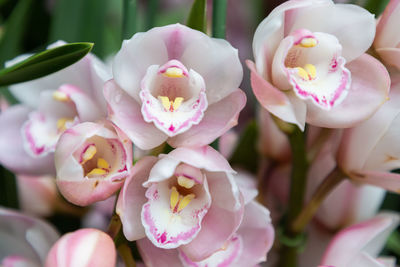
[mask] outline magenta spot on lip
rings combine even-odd
[[[149,232],[157,243],[164,245],[171,244],[186,244],[188,240],[191,240],[195,234],[197,234],[200,229],[200,222],[193,227],[189,230],[185,232],[182,232],[175,236],[168,236],[167,232],[164,231],[162,234],[158,233],[158,230],[155,224],[151,215],[150,208],[150,204],[151,203],[147,202],[142,209],[143,218],[144,222],[148,227]],[[200,215],[200,211],[205,212],[204,208],[197,212],[195,216]]]
[[[31,131],[32,121],[29,119],[25,125],[24,129],[25,137],[29,144],[29,146],[32,152],[36,155],[38,155],[42,154],[45,150],[45,145],[43,145],[39,147],[36,144],[35,139],[32,134]],[[40,113],[36,113],[37,116],[38,114],[38,120],[44,123],[45,119],[44,115]]]
[[[171,124],[169,128],[167,129],[172,132],[175,130],[175,127]]]

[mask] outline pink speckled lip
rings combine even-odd
[[[143,224],[145,228],[149,238],[157,247],[166,248],[175,248],[183,244],[187,244],[189,242],[197,235],[201,228],[200,223],[201,221],[196,225],[189,230],[188,231],[179,233],[177,236],[168,236],[168,233],[164,231],[164,232],[160,233],[156,226],[150,211],[150,203],[146,203],[142,209],[142,218]],[[202,212],[205,213],[205,211]]]
[[[146,75],[141,82],[141,90],[139,95],[142,102],[141,111],[144,120],[149,123],[154,123],[155,126],[166,134],[171,137],[184,132],[191,128],[192,125],[195,125],[200,123],[208,106],[206,91],[204,87],[200,89],[196,96],[192,96],[196,99],[189,99],[190,102],[183,101],[180,109],[173,111],[173,117],[179,117],[182,119],[172,119],[172,113],[171,118],[167,118],[165,115],[170,113],[170,111],[165,111],[160,102],[151,93],[147,85],[148,75]],[[179,61],[173,60],[162,66],[158,71],[159,74],[165,72],[168,67],[175,66],[183,70],[183,75],[189,76],[189,74],[184,66]],[[203,79],[202,81],[203,85],[204,85]]]

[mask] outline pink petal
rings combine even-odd
[[[63,235],[51,249],[47,257],[45,267],[73,267],[78,266],[87,267],[91,266],[104,267],[114,267],[116,263],[116,250],[113,241],[110,236],[100,230],[87,228]]]
[[[269,211],[263,206],[255,201],[253,201],[246,205],[242,222],[237,233],[239,234],[243,241],[243,251],[237,264],[237,266],[253,266],[259,263],[267,260],[267,252],[271,249],[274,242],[274,235],[275,237],[274,229],[272,225]]]
[[[146,266],[150,267],[169,266],[179,267],[183,266],[178,256],[178,249],[162,249],[155,246],[146,238],[142,238],[144,239],[137,240],[137,245],[142,258]]]
[[[192,261],[200,261],[208,257],[223,246],[224,242],[238,229],[243,216],[243,199],[231,175],[230,174],[224,175],[220,173],[213,173],[207,172],[206,176],[209,183],[210,193],[212,198],[212,202],[211,206],[203,220],[201,230],[195,239],[188,244],[180,247],[183,253],[187,255]]]
[[[216,150],[209,146],[204,146],[202,147],[191,148],[187,147],[181,147],[174,150],[168,154],[168,156],[178,161],[183,162],[189,165],[193,166],[197,168],[206,170],[210,172],[221,172],[236,173],[230,166],[226,159],[220,154]]]
[[[262,78],[270,81],[271,77],[271,73],[270,75],[273,56],[280,42],[284,37],[284,31],[287,26],[286,23],[292,20],[290,11],[315,4],[315,1],[286,1],[274,9],[258,26],[254,35],[253,44],[253,51],[257,66]]]
[[[259,149],[264,156],[270,157],[279,161],[287,161],[290,157],[290,150],[288,138],[285,134],[281,131],[273,120],[271,114],[267,110],[263,109],[259,109],[259,113],[258,120],[260,123],[260,137],[258,143]]]
[[[334,4],[329,1],[321,1],[319,5],[315,5],[299,10],[296,15],[292,26],[287,32],[289,33],[297,29],[303,28],[315,32],[321,32],[331,34],[336,36],[343,48],[343,57],[349,62],[357,58],[365,52],[371,45],[374,39],[375,33],[375,20],[373,15],[366,10],[359,6],[346,4]]]
[[[386,239],[399,222],[399,217],[395,214],[381,214],[374,218],[359,224],[354,225],[343,230],[338,233],[331,242],[323,257],[321,264],[326,265],[341,266],[364,267],[365,265],[360,264],[356,265],[357,256],[360,257],[366,257],[362,253],[367,253],[374,257],[379,253],[386,241]]]
[[[384,48],[393,48],[397,46],[400,42],[399,34],[399,30],[396,26],[398,23],[398,19],[400,15],[400,0],[391,0],[387,5],[382,15],[379,20],[376,30],[376,35],[374,43],[374,47],[377,49]]]
[[[59,237],[59,235],[55,229],[45,221],[37,219],[9,209],[0,208],[0,246],[2,251],[2,255],[18,255],[25,258],[33,260],[42,266],[52,245],[56,242]]]
[[[377,59],[365,54],[346,65],[352,75],[352,84],[345,100],[339,105],[328,111],[319,108],[313,105],[307,105],[307,122],[315,126],[333,128],[343,128],[350,127],[372,116],[376,111],[387,99],[390,86],[390,79],[384,66]]]
[[[246,95],[239,89],[238,89],[220,101],[208,107],[203,118],[198,125],[194,125],[187,131],[168,140],[169,144],[174,147],[187,146],[203,146],[209,144],[237,124],[237,120],[240,112],[244,107],[246,102]]]
[[[390,99],[385,103],[382,106],[370,119],[353,128],[344,131],[343,138],[338,157],[338,162],[342,169],[346,171],[359,170],[367,168],[366,163],[370,157],[375,157],[372,152],[385,135],[400,113],[400,108],[398,104],[400,100],[400,89],[396,87],[390,91],[389,97]],[[380,165],[382,160],[387,160],[387,157],[381,155],[378,157],[379,161],[378,167]],[[390,170],[391,168],[386,169]]]
[[[138,102],[121,89],[118,86],[112,79],[104,85],[104,94],[109,107],[109,117],[118,127],[122,129],[133,142],[137,146],[142,149],[151,149],[161,144],[167,140],[168,136],[154,126],[153,124],[145,122],[142,116],[141,108]]]
[[[132,148],[128,139],[118,135],[118,131],[108,122],[98,123],[85,122],[77,125],[64,132],[58,143],[55,154],[55,163],[57,171],[57,184],[62,194],[72,203],[83,206],[101,200],[105,200],[121,187],[126,176],[128,176],[131,168]],[[89,176],[91,170],[101,167],[96,167],[96,161],[101,158],[106,161],[109,166],[100,168],[106,168],[106,173],[100,175]],[[82,158],[86,149],[92,145],[97,150],[85,167]]]
[[[400,70],[400,48],[377,48],[376,51],[386,65],[393,66]]]
[[[123,227],[124,234],[127,239],[131,241],[137,240],[145,237],[145,233],[140,217],[142,206],[146,203],[147,199],[145,196],[146,188],[142,186],[142,183],[147,180],[151,169],[158,159],[154,157],[145,157],[137,162],[132,170],[132,175],[127,178],[118,198],[116,209],[117,214],[120,216]]]
[[[306,112],[306,104],[292,93],[285,93],[275,87],[260,76],[255,68],[254,64],[250,61],[246,61],[247,65],[251,71],[251,83],[253,92],[258,100],[262,106],[274,115],[287,122],[296,124],[300,129],[304,129],[305,124]]]
[[[181,60],[188,69],[192,69],[200,74],[204,79],[206,87],[207,100],[210,106],[211,105],[218,102],[234,92],[239,86],[243,77],[243,69],[238,56],[238,50],[232,47],[230,43],[221,39],[210,38],[206,35],[200,32],[194,32],[192,39],[188,43],[182,55]],[[186,27],[185,31],[189,31]],[[181,28],[185,27],[180,25]]]
[[[239,170],[237,174],[234,176],[235,180],[236,183],[239,188],[240,192],[241,192],[244,199],[244,204],[246,205],[252,201],[256,197],[258,193],[257,186],[257,182],[256,177],[249,173],[245,171],[241,170]]]
[[[0,132],[0,162],[9,169],[20,174],[36,175],[47,174],[55,174],[54,162],[53,155],[49,155],[42,158],[34,158],[27,154],[23,146],[23,141],[21,132],[21,128],[24,122],[28,119],[28,115],[31,110],[28,108],[21,105],[17,105],[7,109],[7,110],[1,113],[0,118],[0,128],[2,129]]]
[[[398,193],[400,190],[400,174],[394,173],[375,171],[353,171],[349,173],[350,178],[351,178],[359,182],[373,185],[386,189],[386,190]]]

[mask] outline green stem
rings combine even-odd
[[[124,262],[125,266],[134,267],[136,266],[136,263],[132,255],[132,252],[130,248],[127,243],[121,243],[117,248],[118,251],[120,255]]]
[[[291,232],[296,233],[300,233],[304,231],[306,226],[311,220],[322,203],[329,194],[331,192],[344,180],[346,179],[346,175],[343,174],[339,168],[335,168],[322,182],[318,187],[314,193],[311,199],[303,209],[297,218],[293,222],[291,225]]]
[[[148,0],[147,13],[146,19],[147,18],[146,22],[147,30],[148,30],[154,27],[155,25],[155,20],[157,12],[158,12],[159,0]]]
[[[16,179],[13,173],[9,171],[2,166],[0,164],[0,205],[3,206],[11,208],[18,209],[19,206],[17,186]]]
[[[137,0],[123,0],[123,10],[122,31],[122,40],[131,38],[132,36],[136,31],[136,26],[137,6]]]
[[[305,141],[305,134],[298,127],[294,127],[292,132],[288,134],[290,144],[292,153],[292,163],[291,180],[289,200],[288,209],[285,226],[283,230],[282,237],[287,240],[302,240],[299,234],[291,231],[291,225],[292,223],[300,213],[303,205],[306,187],[306,181],[308,165],[306,154]],[[297,263],[298,250],[301,245],[301,242],[295,242],[295,245],[288,245],[289,242],[282,242],[282,245],[280,259],[280,266],[285,267],[295,267]]]
[[[109,224],[107,232],[113,239],[116,237],[120,230],[122,225],[121,221],[119,217],[115,212],[112,216],[111,220]]]
[[[226,33],[226,18],[227,4],[227,0],[213,0],[212,29],[212,36],[216,38],[221,38],[225,39]]]

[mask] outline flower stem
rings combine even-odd
[[[298,127],[294,127],[288,135],[292,153],[292,164],[291,179],[289,201],[288,210],[284,229],[283,229],[281,241],[282,245],[280,257],[280,266],[285,267],[294,267],[297,263],[298,250],[302,243],[296,240],[302,240],[302,233],[297,233],[292,231],[291,226],[292,223],[300,213],[303,206],[304,196],[305,194],[308,163],[306,155],[305,140],[305,134]],[[282,241],[286,239],[286,243]]]
[[[120,230],[122,225],[121,221],[119,217],[116,213],[114,213],[110,221],[107,232],[113,239],[116,237]]]
[[[227,4],[227,0],[213,0],[212,29],[212,36],[216,38],[222,38],[224,39],[226,35],[226,18]]]
[[[122,40],[131,38],[132,36],[136,31],[136,26],[137,6],[137,0],[123,0],[123,10],[122,31]]]
[[[124,262],[125,266],[134,267],[136,267],[136,263],[132,255],[132,252],[130,248],[127,243],[121,243],[117,248],[118,251],[120,255]]]
[[[295,219],[291,225],[291,231],[294,233],[299,233],[303,232],[308,223],[309,223],[321,204],[324,200],[334,188],[338,185],[344,180],[346,179],[346,175],[342,173],[342,172],[339,168],[335,168],[322,182],[318,187],[314,193],[311,199],[303,209],[297,218]]]
[[[147,19],[146,21],[147,31],[155,26],[155,20],[157,12],[158,12],[159,0],[148,0],[147,3],[147,13],[146,17]]]

